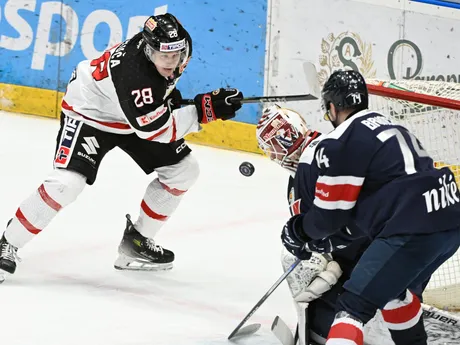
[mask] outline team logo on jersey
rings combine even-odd
[[[318,73],[318,79],[323,86],[330,74],[339,69],[352,69],[361,72],[365,78],[375,78],[376,72],[372,55],[372,43],[366,43],[355,33],[347,31],[343,32],[336,36],[334,33],[330,33],[327,37],[322,39],[321,48],[322,53],[319,57],[319,63],[321,67]]]
[[[71,157],[82,123],[79,121],[65,116],[64,126],[63,126],[60,140],[58,148],[56,152],[54,163],[55,167],[60,167],[62,168],[67,167]]]
[[[153,122],[164,114],[165,114],[168,109],[168,107],[164,105],[154,111],[142,116],[136,117],[136,120],[140,127],[141,126],[145,126]]]
[[[452,173],[450,171],[448,175],[444,174],[438,181],[440,185],[438,188],[434,188],[422,194],[424,196],[426,205],[427,213],[435,212],[460,202],[460,196],[456,182]]]

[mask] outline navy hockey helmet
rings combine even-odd
[[[330,109],[330,103],[334,104],[335,108],[339,111],[347,109],[351,109],[360,110],[368,108],[368,90],[363,76],[359,72],[352,70],[340,70],[331,74],[324,86],[322,92],[322,107],[327,120]]]
[[[177,52],[181,53],[179,62],[178,63],[178,72],[181,74],[192,54],[192,44],[191,37],[178,20],[170,13],[159,15],[149,17],[146,21],[142,33],[145,44],[145,54],[155,63],[154,52],[166,53]]]

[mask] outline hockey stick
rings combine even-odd
[[[240,99],[231,99],[230,101],[233,103],[240,102],[244,104],[249,103],[266,103],[264,102],[280,103],[293,101],[314,100],[318,99],[317,97],[311,94],[302,94],[298,95],[274,96],[247,97]],[[179,104],[186,105],[190,105],[195,104],[193,99],[182,99]]]
[[[267,96],[247,97],[240,99],[230,101],[237,102],[242,101],[240,102],[244,104],[249,103],[279,103],[295,101],[314,100],[318,100],[321,94],[321,90],[317,71],[314,63],[307,61],[306,60],[303,64],[304,75],[305,79],[305,85],[301,88],[305,87],[304,91],[305,90],[309,92],[308,94],[287,95],[283,96]],[[194,104],[194,99],[182,99],[179,104],[185,105],[189,105]]]
[[[254,325],[249,325],[243,329],[241,328],[246,322],[259,308],[265,301],[274,291],[287,277],[296,267],[302,260],[301,259],[297,259],[283,274],[273,285],[257,303],[238,325],[230,334],[227,339],[231,339],[239,336],[243,336],[255,333],[258,329],[258,328],[253,332],[247,333],[249,332],[241,332],[245,329],[251,326],[255,328]]]

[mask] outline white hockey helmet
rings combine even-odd
[[[308,128],[304,120],[300,114],[290,109],[282,108],[277,105],[273,105],[265,109],[257,125],[256,134],[259,146],[269,158],[288,170],[295,172],[301,155],[305,140],[311,132]]]

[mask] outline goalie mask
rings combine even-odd
[[[269,158],[288,170],[295,172],[297,168],[301,153],[307,136],[311,133],[301,115],[294,111],[275,105],[265,109],[257,125],[256,134],[259,146]]]
[[[167,13],[162,15],[152,16],[148,18],[144,25],[142,33],[143,39],[145,43],[144,47],[144,51],[148,59],[154,63],[159,73],[166,77],[171,77],[178,78],[182,73],[191,57],[192,51],[192,44],[191,39],[188,33],[179,22],[172,14]]]

